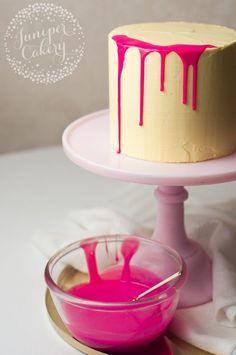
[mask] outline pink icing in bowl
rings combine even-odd
[[[162,334],[173,318],[179,299],[179,294],[186,277],[185,265],[181,257],[172,249],[160,243],[143,237],[124,235],[112,235],[86,239],[69,245],[60,251],[49,260],[45,270],[45,279],[57,309],[65,325],[73,337],[90,347],[106,351],[121,351],[134,349],[143,346],[152,342]],[[175,280],[146,296],[141,300],[133,302],[132,299],[145,290],[178,271],[181,271],[181,276]],[[87,275],[86,280],[72,281],[70,287],[65,288],[60,281],[62,273],[69,266],[83,275]]]

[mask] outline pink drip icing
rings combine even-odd
[[[128,239],[124,241],[121,247],[121,252],[124,260],[124,264],[121,279],[124,281],[130,280],[131,278],[130,261],[137,251],[139,247],[139,243],[136,239],[128,238]]]
[[[143,124],[143,116],[144,98],[144,86],[145,68],[145,59],[147,54],[148,54],[145,50],[141,49],[139,49],[140,53],[140,116],[139,125],[142,126]]]
[[[184,61],[183,63],[183,78],[182,95],[182,102],[183,104],[187,104],[187,91],[188,75],[188,66]]]
[[[97,243],[96,241],[92,243],[81,242],[81,247],[84,251],[86,259],[88,270],[89,272],[90,282],[96,282],[100,281],[100,277],[98,272],[96,258],[96,251]]]
[[[164,87],[165,73],[165,61],[167,53],[165,52],[160,52],[161,58],[161,74],[160,78],[161,76],[160,83],[160,91],[164,91]]]
[[[119,143],[117,153],[120,153],[121,151],[121,77],[124,63],[125,53],[127,49],[126,47],[122,46],[118,46],[118,136],[119,134],[118,139]]]
[[[130,237],[123,242],[121,246],[121,253],[123,257],[124,261],[122,272],[121,280],[125,281],[129,281],[131,279],[130,266],[130,262],[132,258],[136,253],[139,247],[139,243],[137,239]],[[84,251],[85,256],[90,280],[90,283],[95,283],[101,281],[101,277],[98,271],[96,257],[96,252],[97,242],[95,241],[92,243],[81,242],[81,247]],[[119,261],[117,245],[116,243],[115,248],[115,261],[117,262]],[[107,240],[105,243],[105,250],[107,254],[108,252]]]
[[[111,38],[117,43],[118,61],[118,148],[117,152],[121,153],[121,77],[123,69],[125,57],[125,54],[128,48],[133,47],[138,48],[140,53],[140,110],[139,125],[143,126],[144,95],[145,69],[145,59],[150,53],[157,52],[160,54],[161,60],[160,85],[160,91],[164,91],[165,73],[165,60],[167,55],[171,52],[175,52],[180,58],[183,64],[183,77],[182,100],[182,104],[187,104],[188,78],[188,74],[189,66],[192,66],[193,70],[192,91],[192,109],[196,111],[197,105],[197,74],[198,62],[202,53],[203,53],[206,48],[215,48],[215,46],[207,44],[205,45],[179,44],[164,46],[157,45],[134,39],[124,35],[116,35]]]
[[[196,64],[192,66],[193,70],[193,74],[192,87],[192,98],[193,96],[192,103],[192,109],[195,110],[196,110],[197,106],[197,99],[196,101],[197,95],[197,76],[198,72],[197,70],[197,66]]]

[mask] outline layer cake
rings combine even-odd
[[[196,162],[220,157],[236,152],[236,95],[235,91],[236,75],[236,31],[220,26],[194,23],[172,22],[150,23],[127,25],[114,29],[109,35],[109,85],[110,107],[110,131],[111,145],[117,152],[128,156],[151,161],[164,162]]]

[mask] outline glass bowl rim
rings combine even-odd
[[[118,233],[116,234],[106,234],[82,239],[69,244],[57,251],[48,261],[45,268],[44,275],[45,281],[50,291],[56,294],[61,299],[79,306],[95,307],[104,309],[109,308],[109,309],[114,308],[130,307],[134,308],[142,305],[142,307],[151,303],[158,304],[164,302],[170,297],[169,293],[172,288],[179,290],[183,285],[186,278],[186,265],[182,257],[177,251],[161,242],[154,240],[149,237],[141,236],[137,234],[130,234]],[[102,242],[116,242],[118,238],[120,241],[130,238],[136,238],[145,242],[156,246],[164,250],[177,259],[180,264],[180,270],[181,274],[173,283],[173,285],[164,290],[155,296],[149,296],[137,301],[117,302],[107,302],[90,300],[71,295],[62,289],[53,279],[51,275],[51,272],[53,268],[60,259],[75,250],[80,248],[82,243],[95,241]]]

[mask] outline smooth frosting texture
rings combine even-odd
[[[147,160],[170,162],[184,162],[197,161],[215,158],[229,154],[236,150],[236,112],[234,102],[234,85],[236,77],[236,34],[234,30],[219,26],[188,23],[153,23],[124,26],[116,29],[109,34],[110,115],[111,143],[114,149],[123,154]],[[120,60],[122,51],[124,52],[122,69]],[[166,53],[163,66],[163,53]],[[146,60],[142,62],[142,53]],[[151,47],[157,49],[150,52]]]

